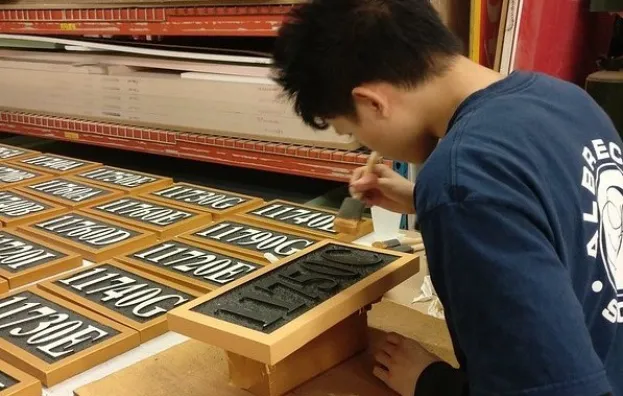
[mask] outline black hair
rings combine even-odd
[[[406,87],[412,87],[432,76],[442,73],[449,62],[443,61],[462,53],[462,45],[443,23],[429,0],[312,0],[304,4],[295,6],[280,29],[273,53],[274,79],[283,89],[286,96],[294,101],[294,109],[305,123],[317,129],[327,129],[326,119],[338,116],[355,116],[355,108],[351,93],[353,88],[367,82],[382,81]]]

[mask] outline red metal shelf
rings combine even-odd
[[[290,4],[273,5],[205,6],[164,7],[142,7],[75,9],[0,9],[0,33],[15,34],[66,35],[132,35],[145,36],[149,35],[166,36],[275,36],[285,16],[294,5]]]
[[[153,129],[26,113],[0,111],[0,131],[109,147],[236,166],[337,181],[347,181],[352,170],[365,164],[369,155],[362,150],[348,151],[234,138]],[[385,161],[390,166],[392,161]]]

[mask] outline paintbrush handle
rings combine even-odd
[[[373,151],[369,156],[369,157],[366,164],[366,173],[372,173],[374,170],[374,166],[378,163],[380,156],[376,151]]]

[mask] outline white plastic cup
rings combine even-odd
[[[402,218],[402,214],[400,213],[393,212],[377,206],[371,207],[371,212],[374,229],[375,240],[386,240],[395,238],[399,235],[401,222]]]

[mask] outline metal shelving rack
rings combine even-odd
[[[146,128],[37,114],[0,111],[0,130],[14,133],[116,148],[217,163],[338,181],[347,181],[351,170],[365,163],[369,154],[363,150],[347,151],[215,136]],[[296,4],[244,5],[160,6],[124,6],[105,8],[63,8],[31,9],[0,6],[0,33],[13,34],[52,35],[210,36],[231,36],[266,37],[275,36],[286,14]]]

